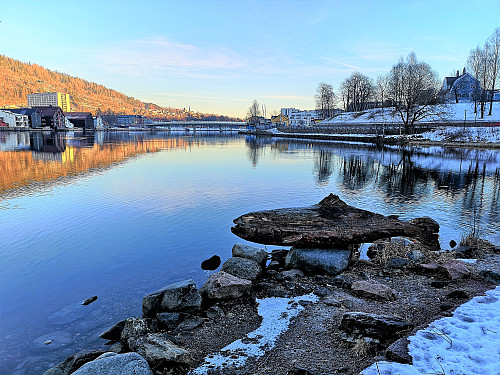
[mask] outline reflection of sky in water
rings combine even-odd
[[[193,278],[200,287],[209,274],[199,268],[201,261],[215,254],[228,259],[233,243],[242,241],[230,232],[233,219],[247,212],[265,209],[310,205],[316,203],[331,192],[353,205],[385,214],[399,214],[405,219],[429,215],[441,223],[441,238],[443,246],[469,229],[475,206],[481,218],[481,228],[489,237],[498,239],[499,185],[499,152],[439,151],[439,156],[427,155],[426,150],[410,155],[393,150],[385,152],[374,147],[264,139],[247,139],[238,136],[226,137],[217,134],[189,137],[177,133],[173,139],[152,133],[134,134],[132,143],[127,133],[99,134],[94,140],[73,134],[57,143],[65,149],[60,158],[43,151],[46,139],[36,138],[39,158],[32,160],[30,150],[0,152],[3,162],[2,183],[9,183],[8,170],[26,170],[29,176],[14,181],[19,185],[7,187],[0,201],[0,346],[3,351],[0,367],[12,372],[17,365],[28,373],[41,372],[52,362],[56,363],[80,348],[95,348],[103,343],[96,337],[103,329],[122,318],[140,314],[141,300],[146,293],[181,279]],[[65,338],[59,347],[40,346],[32,340],[56,331]],[[78,302],[97,294],[99,300],[81,310]],[[468,172],[468,167],[480,160],[478,176]],[[41,178],[44,172],[52,175],[50,182]],[[482,174],[484,163],[486,167],[484,180]]]

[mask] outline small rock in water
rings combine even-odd
[[[96,301],[99,298],[96,296],[92,296],[94,297],[91,297],[83,301],[82,305],[84,305],[85,306],[90,304]]]
[[[211,271],[215,270],[219,267],[221,263],[221,258],[217,255],[215,255],[205,260],[201,263],[201,267],[203,270],[207,270]]]
[[[47,340],[43,343],[46,345],[50,345],[53,341],[51,340]]]
[[[450,247],[453,248],[457,245],[457,242],[453,240],[452,239],[449,243]]]

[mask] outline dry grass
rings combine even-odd
[[[485,249],[493,247],[492,243],[486,240],[480,238],[478,234],[472,232],[462,236],[462,237],[459,243],[459,246],[468,246],[476,248],[482,250],[480,249]]]
[[[364,357],[370,354],[371,350],[371,346],[365,339],[361,338],[356,341],[356,342],[353,347],[353,351],[355,356],[358,357]]]

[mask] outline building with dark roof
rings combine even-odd
[[[35,108],[19,108],[17,109],[11,109],[9,110],[10,112],[28,116],[29,124],[30,128],[40,128],[42,127],[41,114],[40,110],[39,110]]]
[[[92,114],[89,112],[66,112],[65,115],[66,117],[74,126],[75,127],[87,130],[94,129],[94,122]]]
[[[49,127],[54,130],[61,129],[65,128],[65,117],[63,112],[60,107],[55,107],[52,106],[48,107],[33,107],[37,109],[41,112],[41,117],[42,127]]]
[[[446,100],[452,102],[470,102],[479,97],[482,89],[479,81],[470,74],[466,72],[465,67],[461,76],[458,70],[455,77],[445,77],[441,90],[441,92]]]

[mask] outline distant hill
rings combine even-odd
[[[0,54],[0,107],[10,105],[27,106],[27,94],[42,92],[61,92],[70,94],[72,111],[88,111],[95,115],[106,114],[137,114],[155,118],[182,120],[188,119],[219,120],[229,121],[234,119],[224,116],[192,112],[182,109],[161,107],[152,103],[145,103],[99,84],[47,69],[36,64],[25,63]]]

